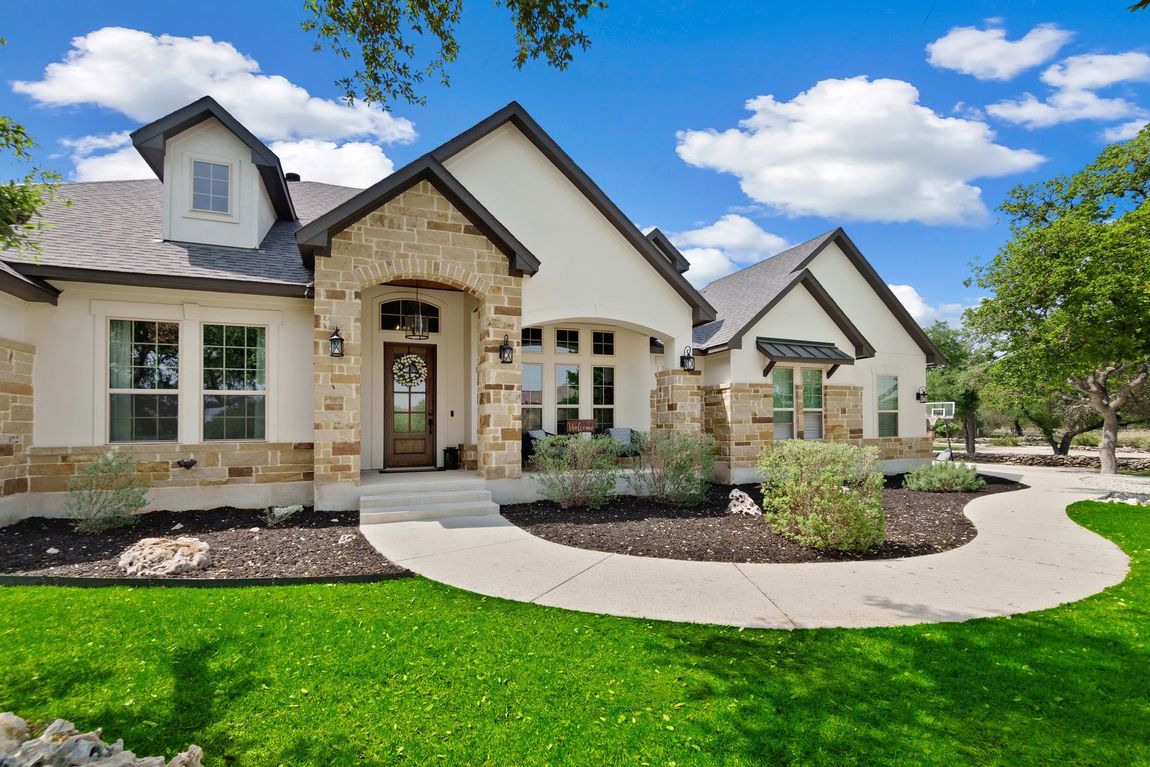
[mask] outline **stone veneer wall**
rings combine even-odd
[[[757,384],[736,384],[707,386],[703,388],[704,402],[704,430],[715,438],[717,445],[717,459],[728,464],[729,468],[749,468],[755,466],[762,447],[773,439],[773,423],[772,408],[773,388],[769,383]]]
[[[169,444],[123,444],[111,446],[73,447],[32,447],[28,453],[28,471],[30,492],[56,492],[66,490],[67,481],[82,466],[112,448],[131,455],[137,462],[137,471],[144,483],[150,488],[195,487],[311,481],[313,477],[313,451],[311,443],[220,442],[189,445]],[[178,466],[175,461],[189,457],[197,459],[197,465],[188,471]]]
[[[507,258],[428,182],[421,182],[334,237],[330,255],[315,258],[315,483],[359,483],[361,455],[362,289],[399,280],[424,280],[466,291],[479,300],[477,327],[480,359],[477,368],[477,469],[486,478],[517,478],[521,473],[520,354],[510,366],[499,363],[498,348],[505,334],[519,342],[522,307],[521,278],[510,274]],[[345,340],[345,357],[329,357],[327,338],[337,326]]]
[[[25,492],[28,488],[27,469],[27,451],[32,443],[33,419],[33,391],[32,374],[36,347],[11,340],[0,338],[0,435],[4,436],[0,444],[0,498]]]
[[[827,440],[836,441],[859,440],[863,439],[863,412],[862,399],[863,389],[859,386],[838,386],[829,384],[824,386],[824,433]]]
[[[703,392],[701,371],[686,371],[678,369],[656,371],[656,384],[653,395],[652,429],[671,429],[697,433],[703,430]]]

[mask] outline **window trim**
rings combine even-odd
[[[616,358],[616,333],[612,330],[601,330],[591,329],[591,356],[595,357],[612,358]],[[610,337],[609,341],[603,341],[604,346],[610,343],[611,352],[602,352],[596,351],[596,347],[597,343],[596,338],[597,335],[605,335]]]
[[[796,420],[796,404],[794,395],[795,385],[794,373],[796,368],[792,366],[775,366],[771,372],[772,400],[772,440],[777,441],[791,439],[796,439],[798,434]],[[782,370],[789,371],[791,378],[791,408],[781,408],[777,406],[777,399],[775,395],[777,384],[775,377]],[[789,412],[791,416],[791,436],[779,438],[777,432],[779,423],[774,415],[779,412]]]
[[[269,423],[269,373],[269,345],[270,329],[267,325],[255,323],[243,323],[222,321],[218,322],[204,320],[199,323],[200,335],[198,348],[200,367],[200,374],[198,383],[200,387],[199,407],[200,437],[202,443],[217,443],[236,442],[259,443],[268,441]],[[264,355],[263,390],[209,390],[204,387],[204,369],[203,364],[205,351],[207,346],[204,340],[204,328],[210,325],[226,327],[258,328],[264,330]],[[210,396],[261,396],[264,400],[264,436],[248,438],[209,438],[205,436],[206,425],[205,420],[205,398]],[[222,369],[226,372],[226,367]]]
[[[876,415],[875,434],[877,438],[899,438],[901,429],[899,414],[900,407],[899,382],[899,373],[875,373],[875,411]],[[883,409],[881,399],[881,385],[879,381],[884,378],[893,378],[895,382],[895,407],[891,409]],[[891,435],[882,435],[881,417],[884,414],[893,414],[895,418],[895,433]]]
[[[566,327],[556,326],[554,334],[554,355],[576,358],[583,354],[582,332],[582,328],[576,327]],[[560,349],[560,332],[575,333],[575,350],[573,351]]]
[[[802,368],[801,373],[803,392],[802,408],[803,420],[802,438],[805,440],[820,441],[825,440],[825,372],[819,368]],[[820,406],[816,408],[807,408],[806,401],[807,386],[806,379],[808,373],[817,373],[819,377],[819,398]],[[808,411],[819,413],[819,437],[808,437],[806,426],[806,415]]]
[[[544,354],[546,349],[546,336],[544,326],[526,326],[521,328],[520,338],[521,350],[523,354]],[[523,333],[530,331],[538,331],[539,335],[539,349],[529,349],[523,338]]]
[[[531,362],[522,364],[523,369],[531,365],[539,368],[539,388],[538,392],[540,401],[538,405],[532,404],[524,404],[522,400],[522,394],[525,390],[522,385],[522,372],[521,375],[520,399],[521,421],[521,428],[525,431],[528,427],[522,419],[522,412],[528,410],[539,410],[539,428],[543,430],[545,422],[544,417],[545,412],[544,395],[546,387],[544,380],[544,374],[546,366],[543,362]]]
[[[591,407],[592,417],[596,422],[596,429],[609,428],[614,428],[615,424],[616,401],[615,392],[616,386],[615,365],[593,365],[591,372]],[[611,382],[609,388],[611,392],[611,405],[596,404],[595,397],[598,389],[607,389],[606,385],[601,387],[595,380],[597,370],[611,370]],[[598,411],[610,411],[611,417],[611,425],[605,428],[599,425]]]
[[[567,420],[581,420],[584,394],[584,376],[583,365],[574,359],[573,363],[557,361],[553,363],[554,384],[553,388],[554,394],[555,434],[564,435],[565,431],[559,426]],[[560,367],[573,368],[577,371],[577,397],[575,404],[565,403],[560,403],[559,391],[559,371]],[[577,412],[575,418],[562,420],[558,417],[560,409],[573,409]]]
[[[179,444],[185,399],[182,395],[184,380],[184,336],[182,323],[172,319],[132,318],[115,315],[104,316],[103,370],[102,374],[103,386],[97,389],[102,390],[104,407],[104,445],[166,445]],[[111,386],[111,345],[112,339],[111,326],[113,322],[148,323],[158,324],[162,323],[175,325],[177,334],[177,387],[168,389],[143,389],[116,387]],[[111,397],[115,395],[138,395],[156,395],[165,394],[176,397],[177,403],[176,423],[177,429],[175,439],[126,440],[113,440],[111,435],[112,421]]]
[[[195,153],[185,153],[187,180],[186,192],[187,198],[183,217],[209,221],[216,221],[228,223],[239,223],[240,181],[236,159]],[[194,208],[194,164],[197,162],[209,163],[228,167],[228,213]]]

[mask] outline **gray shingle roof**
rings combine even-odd
[[[717,311],[718,319],[694,328],[693,343],[697,348],[708,349],[723,346],[746,329],[759,313],[789,287],[799,275],[801,265],[838,233],[836,229],[711,283],[701,293]]]
[[[51,203],[44,212],[51,225],[40,232],[40,253],[28,255],[6,252],[0,257],[11,264],[156,275],[270,283],[307,285],[312,276],[304,267],[293,234],[301,226],[360,192],[356,189],[313,182],[288,183],[301,223],[276,221],[257,250],[188,243],[164,242],[162,238],[163,184],[158,180],[134,180],[64,184],[60,189],[61,201]]]

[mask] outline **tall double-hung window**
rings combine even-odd
[[[178,437],[179,413],[179,323],[167,322],[112,319],[109,324],[108,391],[109,401],[109,442],[177,441]]]
[[[265,440],[267,387],[266,372],[266,328],[257,326],[204,324],[203,332],[203,439],[208,440]]]
[[[773,435],[775,440],[791,439],[795,437],[794,369],[787,367],[775,367],[772,373],[773,391]]]

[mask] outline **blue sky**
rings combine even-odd
[[[1150,13],[1130,14],[1125,0],[1094,2],[918,2],[789,4],[753,2],[615,2],[586,26],[594,45],[562,73],[536,63],[519,72],[511,65],[513,42],[505,11],[484,0],[469,0],[459,32],[462,52],[449,88],[426,84],[427,106],[394,105],[392,114],[340,109],[334,81],[354,66],[327,52],[314,54],[295,3],[202,1],[194,4],[119,2],[30,4],[4,21],[8,47],[0,52],[1,112],[25,123],[41,145],[40,159],[70,178],[103,178],[140,172],[122,134],[209,89],[282,155],[285,166],[314,179],[356,178],[359,186],[405,163],[513,99],[521,102],[639,226],[663,228],[689,254],[697,280],[737,268],[842,224],[885,278],[923,321],[953,317],[980,292],[962,285],[972,263],[990,258],[1009,234],[994,210],[1012,186],[1074,171],[1092,159],[1108,141],[1143,124],[1150,64],[1144,45]],[[53,75],[44,70],[73,58]]]

